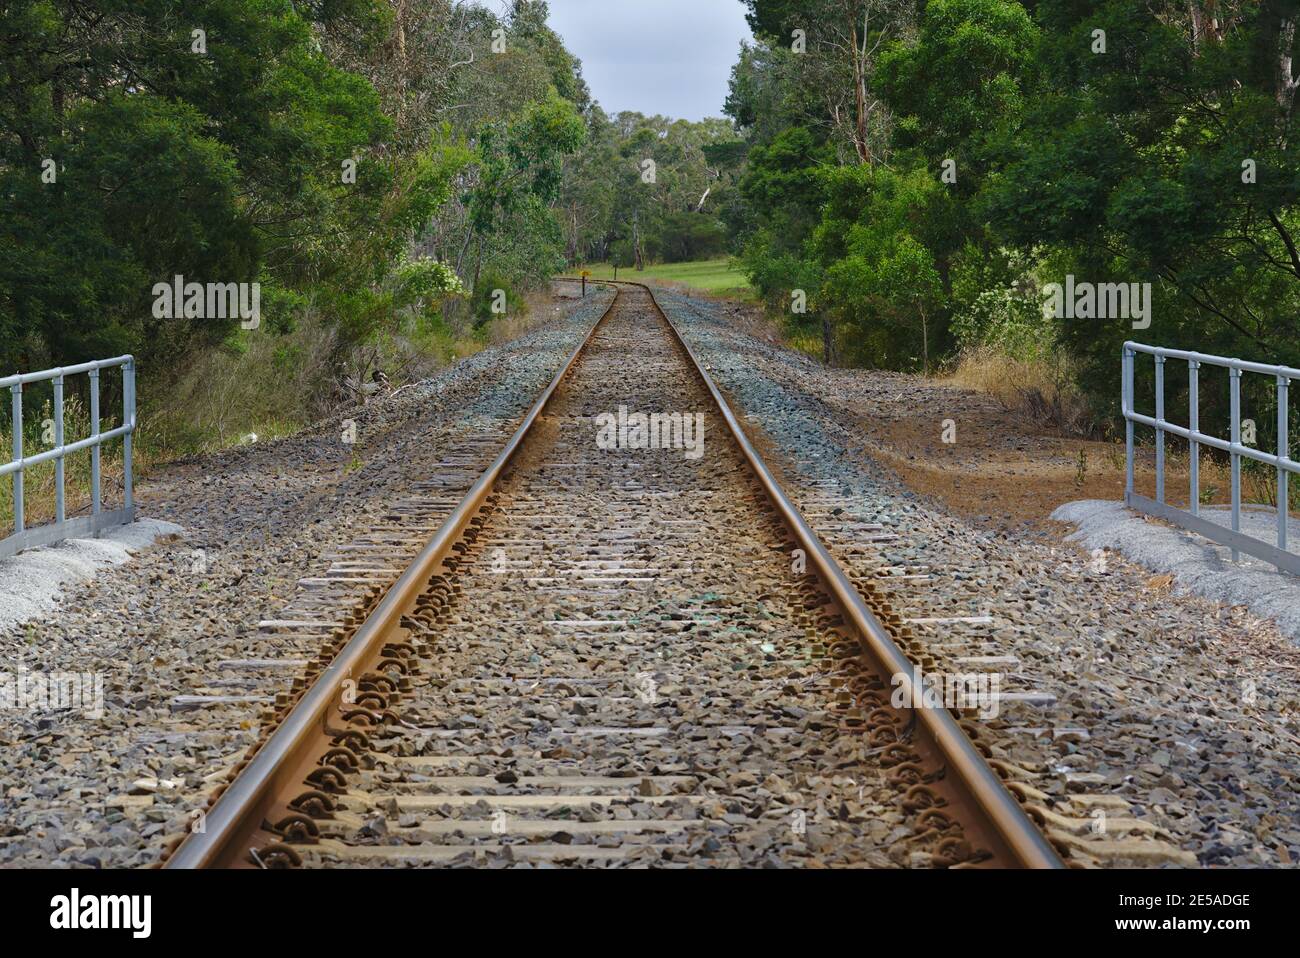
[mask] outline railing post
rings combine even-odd
[[[11,387],[12,399],[12,426],[13,430],[12,443],[13,460],[20,462],[23,458],[23,418],[22,383],[17,383]],[[21,533],[25,527],[24,504],[24,469],[20,466],[13,474],[14,534]]]
[[[54,447],[60,451],[64,444],[64,379],[61,374],[54,377],[53,382],[54,428]],[[60,453],[55,459],[55,475],[56,499],[55,522],[61,525],[65,520],[65,457]]]
[[[1240,532],[1241,478],[1241,458],[1236,448],[1240,443],[1240,396],[1241,370],[1236,367],[1230,367],[1230,438],[1233,448],[1230,453],[1231,465],[1231,527],[1234,532]],[[1232,552],[1233,562],[1240,561],[1240,551],[1234,548]]]
[[[1199,373],[1200,363],[1195,360],[1189,360],[1189,431],[1194,434],[1190,441],[1190,460],[1189,464],[1190,482],[1190,511],[1193,516],[1199,515],[1199,452],[1200,444],[1194,436],[1199,430]]]
[[[101,431],[100,420],[100,377],[98,369],[92,369],[88,372],[90,393],[90,437],[98,437]],[[92,515],[99,515],[101,511],[101,448],[97,441],[91,448]]]
[[[1162,505],[1165,501],[1165,447],[1164,430],[1161,424],[1165,421],[1164,356],[1157,354],[1155,358],[1156,425],[1156,499]]]
[[[127,361],[123,369],[123,392],[124,424],[129,427],[124,436],[124,507],[127,512],[127,520],[131,521],[133,508],[133,442],[136,413],[135,380],[135,363],[133,357]]]
[[[1289,458],[1289,379],[1283,375],[1277,376],[1278,422],[1278,456],[1281,461]],[[1279,462],[1277,487],[1278,495],[1278,526],[1277,535],[1278,549],[1287,552],[1289,513],[1289,472]]]
[[[1134,461],[1135,447],[1135,425],[1130,417],[1134,410],[1134,351],[1125,346],[1123,353],[1122,374],[1122,410],[1125,416],[1126,436],[1126,478],[1125,495],[1126,503],[1130,503],[1135,490],[1135,466]]]

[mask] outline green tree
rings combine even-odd
[[[339,177],[340,162],[359,149],[379,142],[390,128],[368,83],[329,64],[312,31],[351,23],[361,44],[372,42],[383,22],[382,7],[370,0],[350,0],[307,6],[302,12],[278,0],[109,0],[93,6],[66,0],[23,0],[0,7],[0,311],[0,325],[21,331],[1,346],[3,363],[57,363],[126,347],[152,358],[176,353],[194,337],[221,339],[228,330],[217,325],[155,324],[147,307],[153,285],[180,273],[200,282],[268,281],[292,287],[349,265],[320,234],[349,229],[372,214],[383,190],[348,190]]]
[[[826,173],[829,202],[811,245],[824,266],[826,279],[817,297],[817,308],[835,316],[843,353],[856,363],[889,368],[929,368],[931,358],[949,347],[945,293],[931,248],[924,242],[926,231],[943,218],[935,213],[947,203],[941,187],[925,170],[901,176],[885,167],[842,167]]]
[[[1300,257],[1297,252],[1299,162],[1288,144],[1292,127],[1297,5],[1289,2],[1173,5],[1112,0],[1091,11],[1061,0],[1043,0],[1037,10],[1045,29],[1039,53],[1048,82],[1010,161],[989,190],[987,209],[1006,239],[1024,248],[1037,244],[1052,250],[1056,268],[1044,281],[1061,281],[1067,272],[1083,282],[1153,282],[1155,302],[1148,338],[1161,344],[1293,364],[1300,360]],[[1084,362],[1086,384],[1114,410],[1120,345],[1133,331],[1121,320],[1062,320],[1059,335]],[[1105,53],[1097,52],[1100,34],[1104,30]]]

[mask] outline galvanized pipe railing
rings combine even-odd
[[[98,534],[105,529],[134,521],[132,438],[136,427],[135,361],[131,355],[0,378],[0,390],[9,389],[12,397],[12,461],[0,465],[0,476],[13,475],[14,534],[0,541],[0,558],[14,555],[26,549],[55,543],[73,537]],[[53,446],[35,455],[25,456],[23,432],[23,386],[46,381],[53,383]],[[52,460],[55,464],[55,517],[53,523],[29,529],[26,524],[25,472],[32,467]],[[66,443],[64,415],[64,387],[67,376],[88,374],[90,402],[90,436],[72,443]],[[91,515],[70,520],[66,516],[66,457],[86,450],[91,454]],[[122,508],[104,513],[102,501],[102,445],[118,438],[123,440],[124,503]],[[121,426],[106,432],[100,430],[100,374],[102,370],[122,367],[123,414]]]
[[[1169,521],[1230,547],[1235,562],[1243,552],[1272,563],[1280,570],[1300,575],[1300,557],[1288,551],[1289,474],[1300,473],[1300,463],[1289,458],[1289,386],[1291,379],[1300,379],[1300,369],[1258,363],[1194,352],[1126,342],[1123,349],[1122,382],[1122,410],[1126,423],[1126,502],[1131,508]],[[1277,471],[1277,547],[1241,533],[1241,465],[1244,457],[1270,465]],[[1274,376],[1276,380],[1278,445],[1275,455],[1241,442],[1241,382],[1244,372]],[[1229,453],[1231,473],[1231,529],[1227,529],[1200,516],[1200,481],[1199,458],[1202,445]],[[1205,365],[1228,369],[1230,384],[1230,438],[1226,440],[1201,432],[1199,413],[1200,368]],[[1189,440],[1190,467],[1189,509],[1183,511],[1166,503],[1165,472],[1165,434]],[[1170,359],[1187,362],[1189,371],[1189,420],[1186,428],[1165,419],[1165,363]],[[1135,423],[1155,429],[1156,498],[1152,500],[1135,492]],[[1140,352],[1154,357],[1156,414],[1153,418],[1135,411],[1135,358]]]

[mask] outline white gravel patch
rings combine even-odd
[[[65,588],[92,579],[99,569],[126,564],[135,553],[147,548],[165,536],[182,534],[182,526],[159,520],[143,519],[107,532],[100,539],[71,539],[55,545],[33,549],[0,561],[0,629],[20,624],[54,611]]]
[[[1081,543],[1091,550],[1109,548],[1156,572],[1172,574],[1180,590],[1234,606],[1244,606],[1260,617],[1274,619],[1283,633],[1300,640],[1300,578],[1277,570],[1266,562],[1244,554],[1236,564],[1231,559],[1231,550],[1194,533],[1173,527],[1128,510],[1122,502],[1086,500],[1061,505],[1051,518],[1079,526],[1067,539]],[[1242,513],[1242,531],[1266,542],[1276,541],[1276,513],[1271,510],[1247,510]],[[1225,526],[1230,526],[1230,510],[1223,508],[1201,508],[1202,517]],[[1300,542],[1300,522],[1292,519],[1289,528],[1289,541]]]

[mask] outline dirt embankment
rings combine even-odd
[[[866,453],[895,472],[915,493],[933,498],[961,517],[992,531],[1059,537],[1063,526],[1049,517],[1063,503],[1084,499],[1123,500],[1126,468],[1124,443],[1087,438],[1039,420],[1021,403],[936,378],[874,370],[822,370],[837,381],[836,393],[825,401],[859,430]],[[756,306],[690,292],[720,308],[732,327],[776,347],[782,339]],[[1184,507],[1188,498],[1188,457],[1182,440],[1171,439],[1167,447],[1167,499]],[[1228,503],[1229,473],[1223,464],[1203,456],[1201,467],[1202,503]],[[1149,445],[1139,447],[1136,487],[1140,493],[1155,497],[1154,457]],[[1256,491],[1248,482],[1245,490],[1248,501]]]

